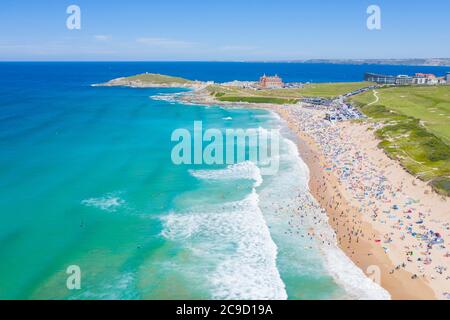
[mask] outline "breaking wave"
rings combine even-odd
[[[245,179],[254,181],[254,187],[258,187],[262,184],[263,180],[260,170],[257,165],[250,161],[246,161],[240,163],[227,166],[228,167],[224,169],[214,170],[191,170],[189,171],[191,175],[199,179],[210,180],[232,180]]]

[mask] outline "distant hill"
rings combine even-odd
[[[419,58],[415,59],[321,59],[301,60],[293,61],[291,62],[314,63],[318,63],[341,64],[351,64],[362,65],[366,64],[385,65],[401,65],[424,66],[450,66],[450,58],[436,58],[424,59]]]

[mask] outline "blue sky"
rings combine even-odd
[[[0,4],[0,60],[259,60],[281,60],[323,58],[411,58],[450,57],[450,0],[411,1],[401,0],[344,0],[340,1],[334,0],[260,0],[256,1],[244,0],[209,1],[191,0],[129,0],[125,1],[107,0],[2,0]],[[366,26],[367,7],[373,3],[381,7],[382,30],[369,31]],[[67,8],[71,3],[81,7],[81,30],[70,30],[66,28]]]

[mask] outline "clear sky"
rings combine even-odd
[[[450,57],[450,0],[371,0],[270,0],[209,0],[128,0],[124,1],[112,0],[1,0],[0,5],[0,60],[279,60],[325,58],[417,58]],[[81,30],[70,30],[66,27],[67,7],[74,4],[81,8]],[[369,30],[366,25],[368,5],[377,4],[381,9],[381,30]]]

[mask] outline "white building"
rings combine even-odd
[[[413,78],[413,83],[419,85],[435,85],[440,84],[440,80],[434,74],[430,74],[416,73],[414,77]]]
[[[413,83],[417,85],[425,85],[427,81],[426,77],[418,76],[416,75],[413,79]]]

